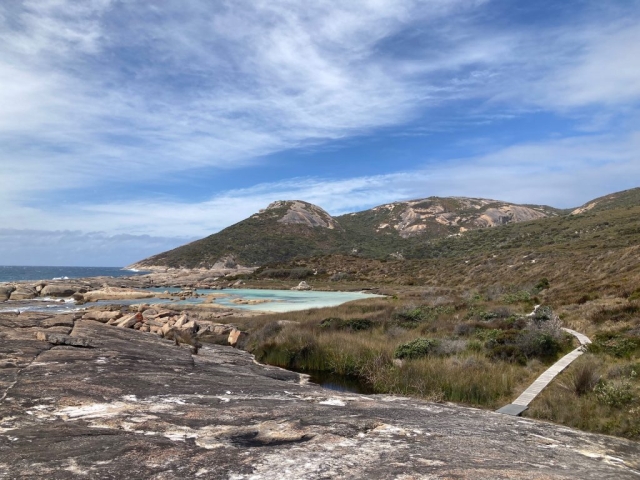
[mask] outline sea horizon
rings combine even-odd
[[[16,282],[21,281],[56,280],[61,280],[91,277],[107,276],[114,277],[128,276],[146,273],[135,269],[129,270],[124,267],[82,266],[36,266],[14,265],[0,265],[0,283]]]

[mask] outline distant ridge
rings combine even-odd
[[[359,212],[333,217],[320,207],[301,200],[283,200],[274,202],[248,218],[210,236],[166,252],[147,258],[127,267],[140,269],[169,268],[212,268],[257,267],[262,265],[327,254],[355,254],[366,257],[379,258],[401,255],[406,250],[416,251],[415,247],[425,240],[463,234],[468,231],[564,215],[564,211],[543,205],[521,205],[490,199],[458,197],[429,197],[420,199],[390,203]]]

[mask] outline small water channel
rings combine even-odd
[[[324,371],[306,371],[297,373],[307,373],[310,377],[310,382],[319,385],[324,388],[329,390],[346,393],[369,394],[374,394],[375,392],[373,388],[368,384],[353,376],[346,376]]]

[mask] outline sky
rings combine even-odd
[[[309,201],[336,215],[366,209],[388,202],[432,196],[468,196],[570,208],[609,193],[640,185],[640,0],[578,0],[525,2],[508,0],[328,0],[166,0],[161,2],[101,0],[11,0],[0,3],[0,265],[123,266],[220,230],[243,219],[276,200],[295,199]]]

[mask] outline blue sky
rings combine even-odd
[[[289,0],[124,2],[108,0],[15,0],[0,6],[0,264],[122,265],[223,229],[278,199],[301,199],[316,203],[334,215],[364,209],[386,202],[437,195],[462,195],[571,208],[603,194],[638,186],[640,173],[640,1],[616,1],[367,0],[302,2]]]

